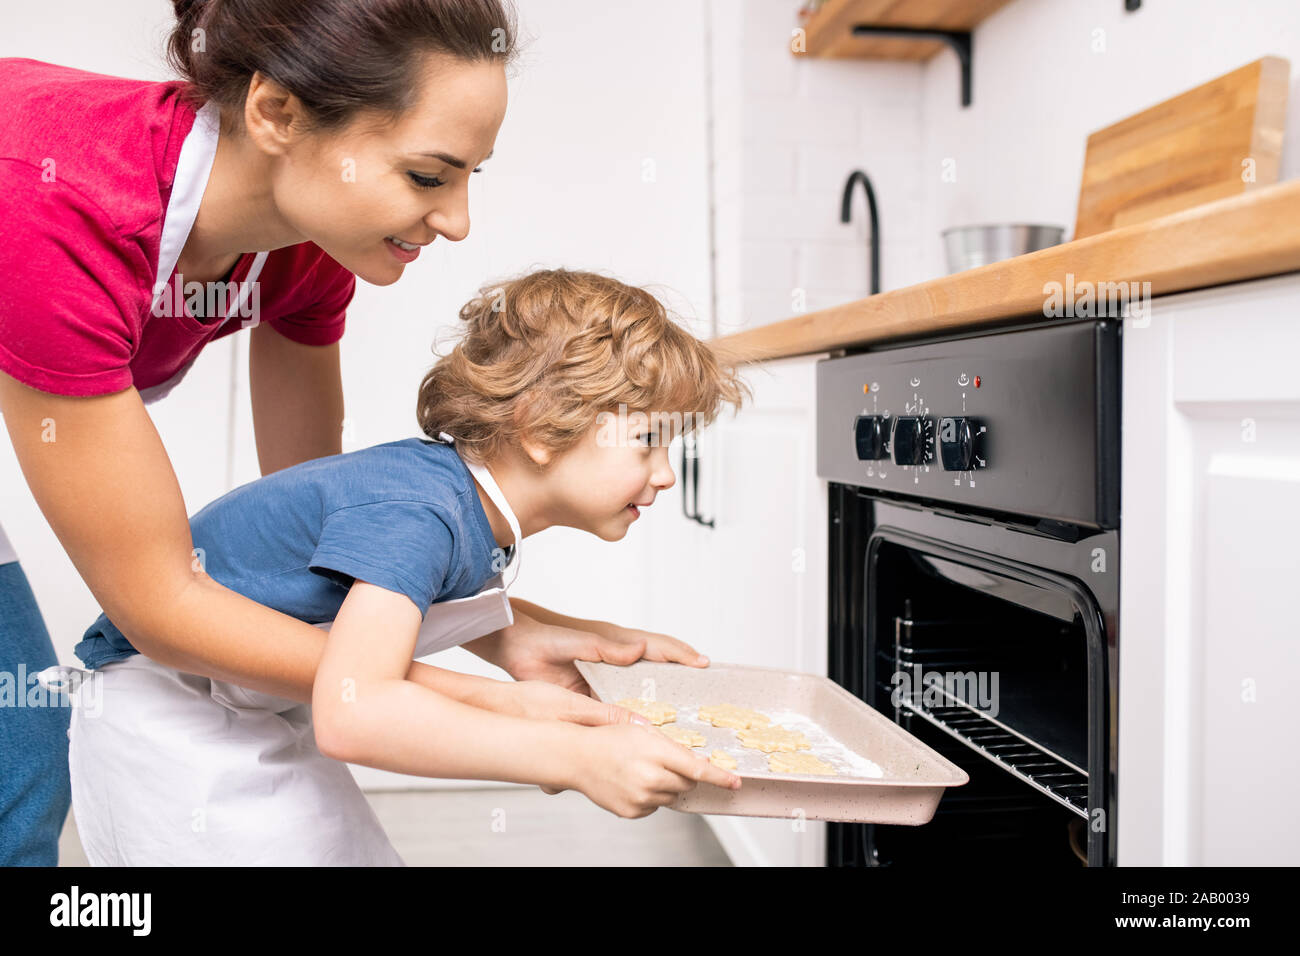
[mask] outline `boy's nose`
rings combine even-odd
[[[659,459],[653,482],[656,488],[663,490],[670,488],[675,484],[675,477],[666,447],[662,447]]]

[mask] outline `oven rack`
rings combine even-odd
[[[901,707],[920,716],[977,752],[982,756],[1085,819],[1088,815],[1088,775],[1018,734],[966,705],[927,708],[903,698]]]

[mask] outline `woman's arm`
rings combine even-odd
[[[517,680],[539,680],[549,682],[582,694],[591,695],[591,689],[575,666],[574,660],[601,661],[618,665],[629,665],[641,659],[678,663],[698,667],[707,666],[708,660],[689,644],[667,635],[621,627],[607,622],[570,618],[518,598],[510,598],[515,624],[463,644],[466,649],[507,672]]]
[[[308,702],[326,636],[322,630],[259,604],[207,577],[193,557],[193,544],[183,496],[161,441],[135,388],[96,397],[60,396],[31,389],[0,371],[0,407],[20,465],[38,506],[103,610],[142,653],[175,669],[234,683],[277,696]],[[410,679],[423,683],[440,681],[439,669],[411,661]]]
[[[519,598],[510,598],[510,602],[516,614],[522,611],[526,617],[550,625],[594,633],[607,638],[613,638],[617,636],[618,627],[608,622],[575,618],[560,614]]]
[[[254,327],[250,332],[249,361],[250,393],[258,458],[263,476],[308,460],[341,453],[344,407],[338,343],[323,346],[305,345],[289,339],[264,322]]]

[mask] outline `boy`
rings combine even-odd
[[[207,506],[191,520],[194,543],[210,577],[262,603],[330,630],[308,705],[173,670],[139,654],[102,614],[75,649],[87,666],[101,670],[101,717],[74,712],[69,754],[74,810],[88,857],[93,864],[402,864],[344,762],[418,775],[534,783],[551,792],[573,787],[620,817],[644,817],[700,782],[738,788],[739,778],[608,707],[541,681],[507,683],[431,668],[426,682],[408,679],[412,658],[498,631],[513,621],[501,571],[518,568],[522,538],[556,524],[578,528],[617,541],[673,478],[666,451],[677,424],[712,420],[723,400],[739,407],[745,387],[704,345],[676,325],[649,293],[592,273],[548,269],[487,289],[460,310],[465,336],[424,378],[416,412],[425,435],[300,464],[242,486]]]

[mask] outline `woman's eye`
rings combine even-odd
[[[419,174],[412,171],[408,171],[408,176],[413,183],[418,187],[424,189],[431,189],[443,185],[444,181],[435,177],[427,177]]]

